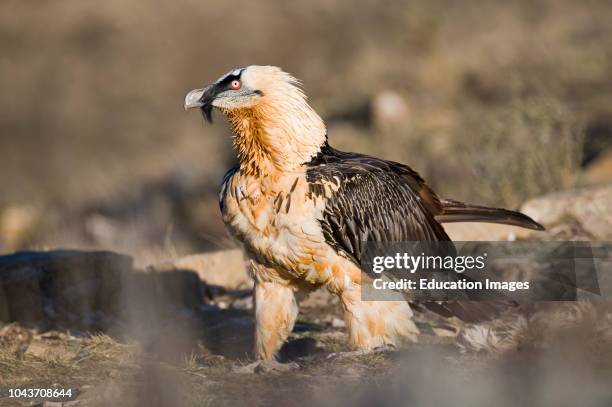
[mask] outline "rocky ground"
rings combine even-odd
[[[612,400],[609,382],[612,377],[612,308],[606,303],[542,304],[522,309],[485,325],[469,325],[429,313],[417,313],[416,321],[421,331],[418,343],[366,353],[354,352],[347,346],[339,303],[323,290],[301,300],[301,313],[294,331],[281,352],[279,363],[256,363],[252,357],[251,283],[244,272],[244,261],[238,249],[168,260],[139,270],[131,257],[111,252],[58,251],[26,252],[0,257],[0,377],[2,395],[0,405],[90,406],[127,405],[169,406],[280,405],[442,405],[519,405],[609,405]],[[550,227],[543,235],[518,235],[492,227],[488,234],[502,233],[498,238],[553,239],[607,239],[610,228],[603,227],[610,220],[609,187],[543,197],[526,204],[523,209]],[[72,400],[20,400],[8,397],[8,388],[71,388]],[[461,239],[460,229],[453,232]]]
[[[213,255],[193,256],[145,270],[134,270],[128,257],[109,252],[50,251],[0,257],[2,276],[2,309],[4,321],[19,321],[6,324],[0,329],[0,375],[4,387],[72,388],[77,398],[66,405],[234,405],[239,402],[253,404],[272,402],[301,404],[315,390],[319,392],[332,391],[338,384],[358,386],[387,373],[400,355],[385,349],[371,354],[352,353],[347,346],[343,332],[344,324],[337,301],[322,290],[302,301],[302,313],[290,340],[282,350],[279,363],[260,364],[251,360],[252,330],[250,284],[242,266],[232,268],[230,262],[242,259],[238,251],[219,252]],[[419,323],[423,332],[423,346],[429,342],[447,348],[459,329],[452,322],[420,317]],[[223,285],[209,284],[199,278],[196,271],[219,273],[223,270],[225,278],[210,279]],[[10,400],[5,393],[0,402],[9,405],[32,405],[31,401]]]

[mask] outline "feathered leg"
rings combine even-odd
[[[254,291],[254,304],[256,325],[255,336],[255,353],[258,359],[269,360],[273,359],[276,353],[292,331],[298,312],[298,308],[293,289],[288,286],[273,282],[268,282],[256,281]]]
[[[344,308],[349,337],[349,342],[354,348],[368,350],[387,345],[396,346],[402,339],[415,342],[419,331],[412,319],[412,311],[408,303],[404,301],[361,301],[361,291],[359,285],[353,284],[348,288],[340,293],[340,298]]]

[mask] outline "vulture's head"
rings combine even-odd
[[[235,137],[233,139],[241,162],[252,160],[258,161],[255,167],[261,168],[264,162],[271,162],[275,167],[290,170],[308,161],[318,153],[326,140],[326,129],[322,119],[308,104],[297,80],[289,74],[274,66],[250,66],[234,69],[204,88],[191,91],[185,97],[185,109],[200,108],[206,120],[211,121],[213,107],[221,110],[229,120]]]
[[[218,108],[225,113],[230,113],[235,110],[254,109],[261,105],[294,97],[305,98],[297,85],[298,81],[289,74],[274,66],[257,66],[253,65],[243,68],[236,68],[224,74],[213,83],[203,88],[193,90],[186,95],[184,105],[185,109],[200,108],[205,118],[210,122],[212,118],[212,107]]]

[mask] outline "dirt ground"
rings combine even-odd
[[[212,406],[255,405],[297,405],[330,402],[344,394],[355,396],[354,391],[362,392],[394,379],[394,371],[403,368],[405,357],[413,358],[423,352],[444,356],[451,369],[458,370],[468,359],[460,355],[452,337],[438,336],[422,321],[420,329],[430,333],[421,335],[419,344],[409,346],[398,351],[387,349],[365,354],[348,350],[337,311],[330,316],[328,307],[306,307],[295,331],[281,353],[281,364],[259,365],[249,357],[249,339],[243,337],[242,346],[225,341],[226,348],[218,349],[213,353],[201,343],[195,345],[190,353],[166,349],[143,349],[138,343],[120,343],[105,335],[75,336],[62,332],[47,332],[41,335],[17,325],[4,326],[2,334],[4,345],[0,358],[0,370],[4,387],[71,388],[78,397],[67,405],[91,406],[114,405],[208,405]],[[31,403],[12,400],[5,397],[0,405],[31,405]],[[453,327],[449,325],[440,330],[453,335]],[[250,336],[250,329],[246,329],[237,335]],[[250,320],[245,316],[243,323],[250,328]],[[469,362],[476,368],[478,363]]]
[[[575,332],[552,329],[552,334],[568,341],[526,341],[505,353],[464,351],[455,336],[465,327],[459,321],[442,319],[428,314],[417,314],[416,320],[421,332],[418,343],[404,345],[398,349],[382,349],[367,353],[351,351],[347,346],[339,308],[323,294],[313,300],[307,300],[291,338],[281,352],[281,363],[256,363],[250,355],[251,317],[244,309],[244,298],[220,310],[214,303],[202,312],[210,339],[184,340],[185,330],[194,328],[167,322],[166,329],[144,339],[119,341],[106,335],[74,334],[52,331],[39,334],[15,324],[4,326],[0,332],[0,374],[4,388],[71,388],[76,397],[59,405],[33,400],[0,399],[1,406],[51,405],[82,406],[211,406],[394,405],[501,405],[608,405],[612,400],[612,389],[608,386],[612,375],[611,320],[596,326],[582,326],[582,337],[576,338]],[[596,338],[592,344],[584,335]],[[601,335],[596,332],[606,329],[608,333]]]
[[[188,257],[150,270],[133,268],[132,257],[110,252],[55,251],[24,253],[0,257],[0,312],[5,320],[21,321],[0,325],[0,406],[233,406],[237,405],[320,406],[418,405],[495,406],[535,405],[550,406],[609,406],[612,402],[612,302],[545,303],[519,307],[490,322],[473,325],[420,310],[413,317],[420,331],[417,343],[406,343],[396,349],[380,349],[367,353],[352,351],[348,345],[339,300],[322,289],[300,299],[300,313],[294,330],[275,363],[257,363],[253,357],[252,299],[243,264],[238,258],[231,268],[228,259],[240,254],[234,250]],[[10,399],[10,388],[72,389],[71,400]],[[564,217],[566,223],[551,226],[540,238],[547,240],[591,239],[582,226]],[[211,278],[221,270],[228,276]],[[190,266],[208,274],[189,271]]]

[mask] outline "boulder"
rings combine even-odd
[[[17,321],[30,325],[36,325],[46,328],[59,321],[89,320],[93,324],[93,315],[97,313],[116,313],[122,273],[132,272],[132,257],[110,252],[89,252],[66,250],[44,252],[22,252],[0,257],[0,316],[3,321]],[[87,328],[94,328],[87,323]]]
[[[483,223],[448,223],[443,226],[453,241],[488,241],[547,238],[553,237],[567,239],[582,238],[603,240],[612,238],[612,183],[601,186],[577,189],[554,193],[532,199],[523,204],[519,210],[545,226],[549,230],[542,232],[506,225]],[[565,231],[560,229],[565,225],[575,225],[579,227],[575,230]]]
[[[229,289],[250,288],[252,285],[252,281],[248,275],[247,271],[247,264],[242,251],[238,249],[234,249],[190,255],[155,265],[150,266],[148,270],[157,272],[185,270],[194,272],[208,285],[220,286]]]
[[[528,239],[532,237],[537,237],[538,231],[508,225],[488,223],[445,223],[443,226],[447,233],[453,241],[511,241],[519,239]]]
[[[203,304],[202,282],[194,272],[184,270],[168,273],[134,271],[132,257],[112,252],[98,251],[57,250],[45,252],[22,252],[0,257],[0,322],[18,322],[43,329],[58,328],[68,328],[80,330],[105,330],[120,320],[128,318],[142,319],[144,315],[166,310],[172,313],[178,310],[198,311]]]
[[[546,226],[550,226],[565,223],[569,220],[578,221],[584,230],[594,238],[603,240],[612,238],[612,183],[602,186],[573,190],[551,194],[530,200],[522,206],[521,211]]]

